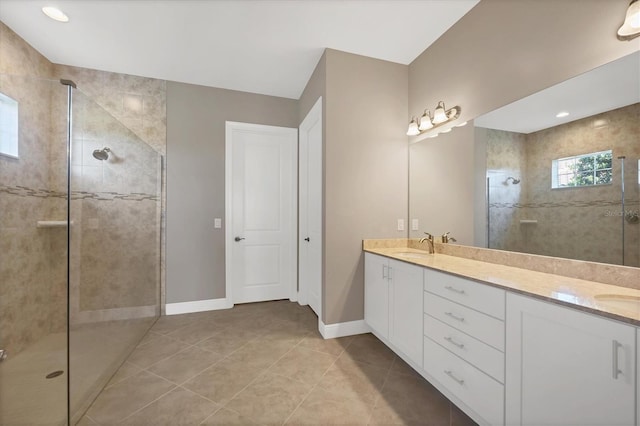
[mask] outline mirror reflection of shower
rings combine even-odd
[[[102,148],[104,149],[97,149],[93,151],[93,157],[101,161],[107,160],[109,157],[109,152],[111,152],[110,148],[106,147]]]
[[[519,184],[521,180],[510,176],[506,179],[505,184],[508,184],[510,179],[513,185],[515,185]],[[95,153],[94,154],[95,156]]]

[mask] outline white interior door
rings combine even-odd
[[[297,200],[297,129],[241,123],[226,122],[226,175],[227,179],[226,214],[227,219],[226,232],[227,297],[234,303],[240,303],[284,299],[296,300],[297,252],[296,236],[297,224],[296,204]]]
[[[316,103],[300,126],[300,158],[299,162],[300,200],[299,210],[300,220],[299,247],[299,273],[300,303],[309,305],[321,320],[322,292],[322,152],[322,97]]]

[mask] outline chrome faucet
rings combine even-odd
[[[435,253],[434,246],[434,236],[427,232],[423,233],[427,236],[422,238],[418,241],[423,244],[426,240],[428,244],[428,250],[429,254],[433,254]]]
[[[449,237],[450,231],[448,231],[441,236],[441,239],[442,243],[457,242],[457,241],[458,240],[453,237]]]

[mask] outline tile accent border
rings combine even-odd
[[[159,195],[134,192],[131,193],[103,192],[71,191],[71,200],[93,199],[100,201],[112,201],[118,199],[126,201],[141,201],[146,200],[159,201]],[[4,193],[21,197],[52,198],[57,198],[66,199],[68,193],[64,192],[41,189],[36,189],[18,185],[14,186],[0,185],[0,193]]]
[[[167,316],[172,315],[218,310],[233,308],[234,305],[232,301],[226,298],[220,298],[218,299],[211,299],[185,302],[171,303],[167,303],[165,312]]]
[[[367,333],[371,331],[369,327],[364,320],[359,320],[347,322],[331,324],[325,325],[319,318],[318,322],[319,330],[324,339],[329,339],[354,335]]]
[[[488,204],[490,208],[507,208],[511,209],[516,208],[527,208],[531,209],[546,208],[586,207],[597,207],[620,206],[622,202],[618,199],[616,200],[602,200],[580,201],[549,202],[537,203],[508,203],[506,202],[502,203],[496,202]],[[640,205],[640,200],[625,200],[625,205]]]

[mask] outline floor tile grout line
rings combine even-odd
[[[122,423],[123,422],[127,419],[140,412],[146,408],[162,398],[175,390],[179,386],[174,386],[169,390],[142,407],[126,416],[118,421],[118,423]],[[173,382],[169,382],[172,383],[173,385]]]
[[[259,374],[244,387],[239,391],[232,396],[224,405],[225,408],[231,400],[232,401],[235,398],[242,392],[255,382],[257,381],[257,379],[265,375],[271,367],[277,363],[296,346],[294,345],[280,357],[274,362],[268,366]]]
[[[331,364],[316,383],[315,385],[311,386],[311,388],[297,406],[293,410],[286,419],[282,423],[284,426],[287,422],[304,403],[311,394],[318,386],[324,377],[325,376],[326,376],[328,371],[333,367],[338,360],[339,357],[336,357]]]
[[[224,409],[224,406],[217,404],[218,406],[219,407],[210,414],[203,419],[198,425],[201,425],[216,414],[223,409]]]
[[[223,403],[222,405],[221,403],[211,399],[195,391],[180,385],[176,386],[187,391],[204,399],[208,401],[213,403],[221,408],[223,407]]]
[[[385,376],[385,378],[380,388],[380,390],[372,404],[372,409],[369,415],[369,418],[366,425],[370,425],[371,423],[375,408],[376,408],[379,401],[382,397],[382,394],[389,378],[391,376],[391,372],[395,363],[398,358],[397,355],[395,355],[389,368]]]
[[[295,413],[302,405],[307,399],[310,395],[318,386],[322,380],[333,366],[334,366],[342,354],[335,358],[333,362],[326,370],[317,382],[313,385],[309,391],[296,407],[285,420],[281,425],[285,425],[287,422]]]
[[[191,376],[190,375],[187,379],[177,383],[179,387],[185,384],[199,375],[210,368],[214,367],[218,364],[223,360],[225,359],[224,357],[211,364],[199,371],[195,374]],[[164,379],[164,376],[160,376],[163,377]]]
[[[147,370],[152,367],[162,362],[166,361],[175,356],[185,351],[190,348],[196,348],[210,353],[214,353],[223,356],[221,360],[227,357],[222,354],[212,350],[208,350],[197,346],[197,344],[209,339],[210,338],[205,338],[199,341],[195,344],[191,344],[177,340],[178,339],[172,339],[186,346],[177,352],[150,365],[146,367],[143,367],[130,361],[129,361],[128,357],[124,362],[128,362],[137,367],[143,370]]]
[[[85,412],[85,414],[82,416],[87,418],[96,425],[99,426],[101,426],[101,424],[97,421],[91,417]]]

